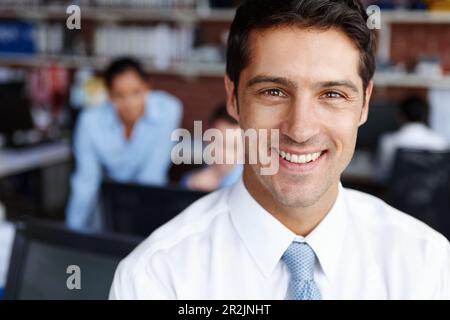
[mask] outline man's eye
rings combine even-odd
[[[326,92],[324,95],[325,98],[334,99],[345,98],[341,93],[334,91],[328,91],[330,92]]]
[[[286,96],[281,90],[277,89],[269,89],[262,92],[264,93],[262,94],[274,97],[284,97]]]

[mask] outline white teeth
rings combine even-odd
[[[299,155],[299,159],[298,163],[306,163],[306,156],[305,155],[301,155],[300,157]]]
[[[312,159],[310,160],[314,161],[318,159],[319,156],[320,158],[320,153],[315,153],[312,155]]]
[[[316,161],[322,154],[322,152],[318,152],[316,153],[303,155],[291,154],[284,151],[280,151],[279,153],[282,158],[290,162],[295,163],[303,164],[308,163],[312,161]]]

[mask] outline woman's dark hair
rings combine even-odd
[[[104,76],[106,84],[108,89],[110,89],[113,81],[115,77],[125,72],[130,71],[134,72],[145,81],[149,80],[148,79],[148,75],[144,70],[141,64],[136,60],[132,58],[128,57],[123,57],[113,61],[104,72]]]
[[[233,125],[237,125],[238,123],[234,118],[230,116],[227,110],[226,103],[220,103],[211,115],[209,119],[210,126],[211,125],[213,125],[216,121],[223,120]]]
[[[258,30],[263,30],[275,27],[286,26],[297,26],[303,28],[316,28],[324,30],[335,28],[345,33],[353,42],[360,51],[360,60],[359,73],[362,79],[364,92],[373,76],[375,71],[376,37],[375,32],[367,27],[368,16],[363,6],[359,0],[244,0],[238,8],[233,22],[231,26],[228,42],[226,73],[237,89],[242,70],[248,66],[251,55],[249,41],[251,32]]]

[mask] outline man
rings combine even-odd
[[[76,169],[71,182],[71,195],[67,210],[67,223],[69,227],[78,229],[91,228],[98,228],[100,224],[95,208],[98,192],[102,179],[108,178],[115,181],[145,184],[162,185],[167,184],[167,173],[170,167],[170,155],[173,144],[170,139],[172,131],[178,127],[182,116],[182,106],[178,99],[162,91],[149,90],[147,75],[140,64],[132,58],[122,58],[113,62],[105,72],[105,79],[111,101],[102,106],[82,113],[78,122],[74,139],[74,153],[76,161]]]
[[[386,182],[391,175],[396,153],[398,149],[403,148],[436,151],[443,151],[448,150],[448,143],[445,138],[427,126],[429,105],[419,97],[411,96],[402,101],[399,107],[401,128],[396,132],[383,135],[380,141],[378,156],[378,171],[377,178],[382,182]]]
[[[280,167],[278,173],[268,176],[259,175],[261,164],[245,165],[243,180],[230,188],[221,190],[202,199],[157,231],[119,265],[109,297],[116,299],[423,299],[450,299],[450,246],[445,238],[428,227],[367,194],[344,189],[340,183],[340,177],[353,155],[358,127],[366,121],[373,86],[375,39],[373,32],[366,27],[366,13],[359,1],[305,0],[247,0],[239,7],[230,31],[225,82],[228,99],[228,110],[239,122],[243,129],[279,129],[280,139],[279,150],[272,150],[272,157],[279,157]]]

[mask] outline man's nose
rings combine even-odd
[[[287,136],[292,140],[298,143],[306,142],[319,133],[319,123],[317,117],[317,113],[314,107],[314,100],[305,97],[298,99],[290,105],[289,109],[283,122],[280,129],[281,133]]]

